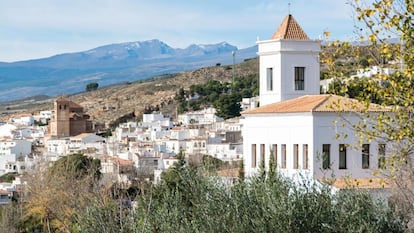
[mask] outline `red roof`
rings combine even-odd
[[[59,97],[54,101],[58,103],[61,102],[68,102],[69,106],[68,107],[72,109],[82,109],[84,108],[80,105],[62,96]]]
[[[119,158],[115,158],[115,161],[121,166],[131,166],[133,165],[133,161],[131,160],[127,160]]]
[[[7,195],[12,194],[12,192],[5,190],[1,190],[0,188],[0,194],[4,194],[2,195],[6,194]]]
[[[293,16],[289,14],[282,22],[277,31],[272,35],[272,39],[280,39],[299,40],[309,40],[309,38],[306,34],[301,27],[293,17]]]
[[[360,112],[364,111],[375,112],[382,112],[389,111],[389,108],[374,104],[365,105],[367,104],[357,100],[340,96],[334,95],[324,94],[326,95],[307,95],[287,100],[266,105],[250,110],[245,111],[241,114],[251,114],[274,113],[287,113],[310,112]]]

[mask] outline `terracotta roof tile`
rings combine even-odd
[[[309,40],[309,38],[306,34],[301,27],[293,17],[293,16],[289,14],[282,22],[277,31],[272,35],[272,39],[281,39],[300,40]]]
[[[227,168],[229,169],[224,169],[220,170],[217,172],[219,176],[224,177],[238,177],[239,175],[239,168]]]
[[[84,108],[80,105],[62,96],[58,97],[55,101],[56,102],[67,102],[69,103],[69,107],[73,109],[82,109]]]
[[[267,105],[257,108],[243,112],[242,114],[250,114],[273,113],[284,113],[307,112],[360,112],[366,110],[370,112],[380,112],[389,111],[389,108],[381,106],[374,104],[370,104],[367,107],[366,104],[357,100],[340,96],[325,94],[327,95],[307,95],[296,98]]]
[[[121,166],[131,166],[133,165],[133,161],[131,160],[127,160],[119,158],[115,158],[115,161]]]
[[[12,192],[11,191],[3,190],[0,189],[0,194],[5,195],[12,194]]]
[[[330,180],[320,180],[325,183],[332,184],[333,187],[340,189],[353,189],[357,188],[362,189],[373,189],[386,188],[390,188],[391,186],[391,181],[385,178],[355,178],[357,179],[351,178],[336,178],[338,179]]]

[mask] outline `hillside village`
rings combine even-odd
[[[102,173],[117,177],[116,182],[130,184],[134,179],[160,181],[162,172],[168,169],[177,159],[177,154],[184,153],[188,162],[198,162],[207,155],[228,163],[231,172],[227,174],[229,179],[236,179],[238,175],[238,168],[242,162],[247,175],[252,175],[262,162],[269,166],[268,162],[271,155],[275,157],[275,166],[285,173],[291,175],[298,172],[319,180],[336,174],[339,178],[348,175],[361,181],[367,178],[373,179],[372,173],[378,166],[379,156],[374,151],[385,152],[385,144],[373,145],[369,154],[369,158],[357,159],[360,152],[344,147],[352,144],[355,139],[351,137],[344,141],[335,140],[333,134],[338,131],[332,123],[338,115],[334,109],[330,110],[328,105],[340,100],[345,105],[353,101],[330,95],[320,95],[318,54],[321,46],[318,41],[310,40],[293,17],[289,14],[269,41],[258,41],[260,61],[260,102],[257,98],[245,99],[240,103],[244,111],[243,118],[234,118],[226,120],[215,115],[215,108],[209,108],[188,112],[173,117],[157,113],[142,114],[142,122],[131,121],[119,124],[109,137],[98,136],[94,133],[99,129],[99,125],[92,126],[93,119],[83,110],[88,107],[88,112],[96,117],[101,116],[94,113],[93,107],[82,101],[82,106],[67,98],[61,97],[54,100],[54,109],[42,111],[35,115],[12,118],[0,126],[1,147],[0,175],[11,173],[23,174],[29,173],[39,161],[57,161],[60,157],[76,153],[81,153],[101,160]],[[322,126],[300,125],[289,118],[305,120],[310,115],[305,111],[316,112],[333,112],[330,117],[321,121]],[[4,184],[3,190],[9,194],[20,189],[21,181],[16,179],[14,184]],[[289,74],[290,71],[277,66],[293,63],[297,66],[294,71],[302,70],[300,74]],[[295,55],[286,52],[278,54],[270,52],[276,48],[282,51],[297,50]],[[326,135],[319,146],[312,135]],[[281,114],[277,118],[266,120],[262,114]],[[286,75],[295,77],[294,83],[287,83],[283,79]],[[328,154],[327,162],[316,157],[318,153]],[[312,132],[318,127],[328,129],[328,132]],[[332,167],[328,174],[319,172],[321,168],[326,169]],[[326,81],[322,81],[323,90],[327,90]],[[364,144],[363,150],[370,150],[369,144]],[[111,111],[112,106],[107,105],[106,111]],[[377,187],[380,182],[376,182],[372,185]],[[269,125],[259,126],[258,122]],[[171,92],[171,101],[175,92]],[[363,76],[362,70],[357,75]],[[262,107],[256,108],[259,102]],[[118,106],[123,100],[118,100]],[[275,60],[281,62],[273,64]],[[281,116],[287,114],[286,118]]]
[[[23,175],[35,171],[40,163],[52,163],[67,155],[79,153],[100,160],[103,179],[127,187],[139,182],[161,183],[164,173],[184,155],[186,164],[199,164],[206,156],[220,161],[224,164],[216,174],[227,185],[234,185],[242,174],[251,178],[263,171],[278,170],[281,174],[294,180],[305,178],[320,183],[327,183],[337,190],[350,188],[346,178],[359,187],[369,190],[384,199],[388,197],[390,184],[386,178],[374,174],[383,164],[394,145],[387,141],[377,140],[366,140],[358,144],[360,139],[355,130],[343,125],[354,125],[358,121],[365,106],[355,99],[324,93],[328,90],[329,81],[320,81],[320,67],[319,54],[321,50],[320,41],[310,39],[294,17],[289,13],[269,40],[258,41],[259,81],[259,96],[244,99],[239,103],[243,110],[240,117],[225,119],[218,117],[213,107],[179,114],[172,109],[170,115],[159,112],[146,113],[141,109],[133,113],[142,116],[141,120],[126,120],[118,124],[110,134],[106,130],[110,122],[104,115],[111,111],[117,111],[123,103],[121,99],[98,109],[87,101],[63,96],[54,99],[53,109],[43,110],[31,115],[10,118],[0,124],[0,176],[14,173],[15,179],[11,182],[0,183],[0,204],[8,204],[16,194],[24,195],[24,187],[28,184]],[[168,90],[170,98],[166,99],[152,99],[142,105],[168,105],[168,101],[173,101],[176,91]],[[390,112],[387,107],[371,104],[365,110],[373,115]],[[370,72],[358,70],[357,77],[371,76],[383,71],[374,66]],[[216,67],[221,73],[221,77],[231,80],[231,69]],[[182,82],[183,88],[188,89],[191,81]],[[159,88],[169,83],[167,79]],[[204,70],[199,70],[202,77]]]

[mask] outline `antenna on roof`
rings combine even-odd
[[[290,9],[291,3],[289,1],[288,6],[288,15],[290,15]]]

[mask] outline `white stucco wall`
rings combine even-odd
[[[378,143],[382,143],[374,140],[370,142],[366,141],[362,141],[363,144],[370,144],[369,169],[362,169],[362,149],[359,143],[359,137],[355,135],[356,133],[351,127],[351,125],[360,121],[361,120],[356,113],[343,113],[339,115],[335,113],[315,113],[316,117],[314,119],[314,141],[315,145],[313,153],[315,157],[314,168],[316,178],[331,177],[341,177],[368,178],[373,177],[372,173],[376,170],[378,170]],[[321,157],[323,144],[330,144],[330,157],[331,169],[323,170]],[[339,144],[348,144],[346,151],[346,169],[339,169]],[[337,138],[337,134],[342,137]],[[386,147],[390,147],[390,145],[386,145]],[[345,139],[344,135],[347,135]]]
[[[374,177],[373,172],[378,170],[378,143],[382,143],[374,140],[370,142],[366,141],[362,141],[363,144],[369,144],[370,153],[369,156],[369,169],[362,169],[362,150],[359,144],[359,137],[355,135],[355,131],[350,126],[361,119],[354,113],[343,113],[340,115],[334,112],[308,112],[304,113],[295,113],[263,114],[245,115],[243,137],[244,149],[244,162],[246,175],[252,175],[258,171],[260,164],[260,145],[265,143],[265,163],[267,169],[269,159],[271,144],[277,144],[278,168],[281,173],[291,177],[296,174],[301,173],[314,179],[337,177],[367,178]],[[330,169],[322,169],[322,150],[323,144],[330,144]],[[346,169],[339,169],[339,144],[347,144],[346,155]],[[308,144],[309,169],[302,171],[303,163],[303,144]],[[286,169],[281,169],[281,145],[286,143]],[[294,144],[298,144],[299,160],[299,169],[293,169],[294,157]],[[256,158],[257,156],[256,168],[252,168],[252,144],[256,144]],[[391,145],[387,144],[386,149],[388,152]],[[337,135],[341,135],[338,139]]]
[[[68,152],[68,145],[70,142],[69,138],[65,138],[67,139],[52,139],[48,140],[46,144],[48,152],[49,152],[55,155],[66,155]]]
[[[309,40],[268,40],[264,41],[258,41],[258,51],[260,66],[260,106],[297,97],[304,95],[311,95],[320,93],[319,81],[320,77],[319,66],[319,59],[320,45],[319,41]],[[305,86],[305,90],[295,90],[294,85],[294,67],[305,67],[305,78],[304,82]],[[273,68],[273,90],[268,92],[267,88],[267,68]]]
[[[289,114],[265,114],[261,115],[257,114],[253,115],[246,115],[243,124],[243,143],[244,165],[247,176],[251,175],[258,171],[261,162],[260,157],[260,145],[265,144],[265,165],[267,169],[269,165],[270,152],[272,144],[277,144],[277,157],[278,155],[277,165],[281,172],[289,175],[296,174],[302,170],[300,169],[293,169],[293,144],[299,144],[299,167],[303,167],[302,160],[302,144],[308,144],[308,151],[313,151],[313,140],[312,123],[313,119],[311,113],[291,113]],[[286,169],[281,169],[281,154],[282,144],[286,144]],[[252,167],[252,144],[256,144],[256,158],[257,156],[256,168]],[[309,171],[312,174],[313,163],[309,152]]]

